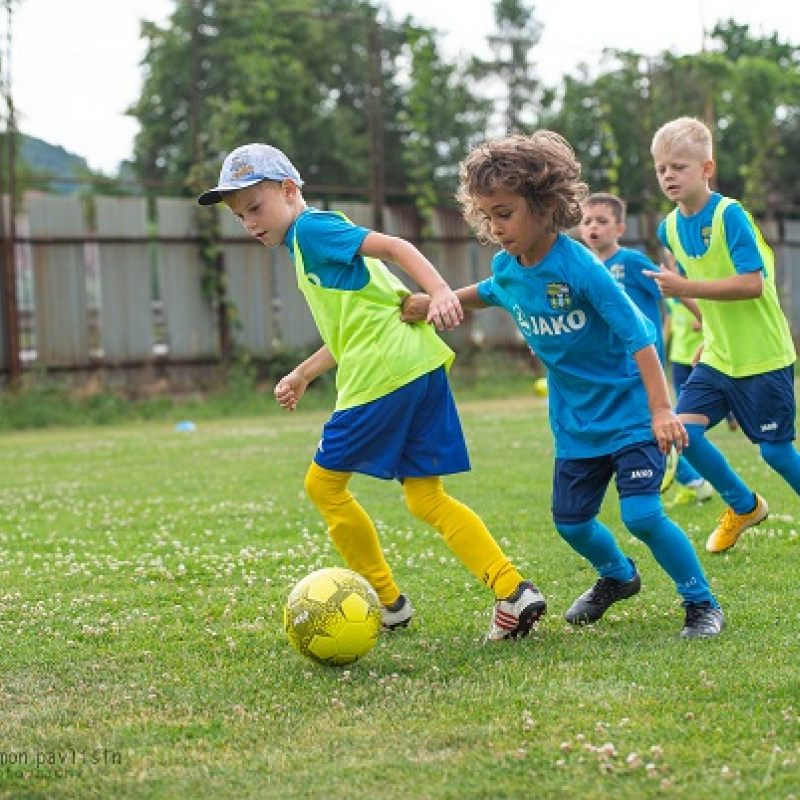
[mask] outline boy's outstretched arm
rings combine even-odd
[[[463,310],[456,295],[429,260],[412,244],[403,239],[372,231],[363,240],[359,253],[364,256],[376,258],[396,264],[424,290],[430,297],[426,319],[440,329],[451,329],[457,326],[463,318]]]
[[[689,279],[678,273],[667,270],[659,272],[643,270],[641,274],[655,280],[663,297],[706,299],[720,301],[730,301],[759,298],[763,291],[763,275],[760,270],[746,273],[739,273],[722,278],[702,281]]]
[[[688,435],[682,423],[672,410],[666,380],[660,360],[654,346],[650,345],[637,351],[633,355],[640,372],[648,398],[648,402],[652,418],[651,427],[660,449],[666,455],[674,444],[678,454],[689,444]]]
[[[302,363],[293,369],[290,373],[279,380],[275,387],[274,394],[278,403],[284,408],[293,411],[304,393],[307,387],[313,380],[324,372],[336,366],[336,361],[327,346],[323,346]]]
[[[428,319],[428,309],[430,302],[430,297],[423,293],[417,293],[408,296],[404,299],[401,311],[401,318],[403,322],[414,323]],[[477,284],[458,289],[455,293],[463,309],[476,309],[485,308],[486,304],[480,299],[477,288]]]

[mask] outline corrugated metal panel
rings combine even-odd
[[[784,235],[784,240],[788,243],[800,244],[800,221],[786,220],[783,225]]]
[[[96,212],[100,275],[101,306],[100,345],[106,363],[145,360],[150,360],[153,355],[152,294],[153,276],[151,247],[147,239],[147,208],[145,199],[131,198],[105,198],[96,199]],[[103,243],[104,238],[142,238],[142,243]]]
[[[187,242],[161,242],[159,248],[158,271],[160,297],[164,305],[168,352],[169,358],[184,359],[199,359],[219,356],[219,345],[216,321],[211,305],[203,295],[201,284],[203,271],[197,243]],[[193,200],[161,198],[156,203],[158,234],[165,237],[188,239],[197,235],[194,223],[194,215],[198,207]],[[210,213],[206,210],[199,209],[199,213]]]
[[[776,281],[782,305],[789,321],[792,332],[796,335],[800,326],[800,244],[785,243],[774,247],[776,262]]]
[[[284,246],[266,249],[254,240],[234,217],[222,213],[220,230],[223,237],[241,239],[243,243],[227,245],[224,249],[230,299],[235,305],[240,326],[235,332],[238,343],[251,353],[268,357],[281,348],[309,348],[319,344],[320,338],[304,298],[297,288],[294,267]]]
[[[164,303],[168,348],[166,361],[219,359],[217,316],[201,290],[202,267],[194,215],[207,212],[188,199],[158,199],[158,228],[153,244],[149,246],[145,201],[140,198],[102,198],[97,200],[98,243],[87,242],[80,199],[31,195],[26,198],[29,223],[21,219],[17,235],[42,240],[35,244],[18,243],[18,258],[27,257],[32,278],[25,280],[19,303],[25,314],[25,349],[37,344],[39,364],[77,369],[91,363],[95,292],[91,277],[99,254],[102,318],[100,346],[108,363],[119,365],[151,359],[154,335],[151,302],[153,292]],[[222,212],[222,236],[236,241],[224,244],[229,296],[235,305],[241,327],[233,329],[239,345],[253,354],[271,356],[279,349],[306,349],[319,346],[320,338],[302,295],[297,291],[294,268],[284,247],[268,250],[253,242],[230,214]],[[496,247],[479,245],[456,209],[438,209],[429,228],[433,237],[420,246],[454,289],[487,278]],[[775,243],[776,271],[782,299],[794,333],[800,328],[800,264],[800,223],[788,220],[781,231],[767,226],[765,231]],[[520,341],[511,316],[495,308],[471,314],[468,323],[443,336],[457,349],[479,341],[486,347],[519,345]],[[415,240],[416,213],[412,206],[385,208],[386,232]],[[371,206],[365,203],[333,203],[359,224],[371,226]],[[157,260],[158,287],[153,290],[151,257]],[[627,232],[637,232],[633,217]],[[0,325],[0,348],[6,331]],[[142,241],[120,242],[113,239],[133,239]]]
[[[781,297],[793,334],[797,335],[800,330],[800,221],[786,220],[783,224],[783,243],[774,247],[777,266],[777,279],[780,289]]]
[[[7,343],[7,338],[6,333],[7,323],[5,311],[5,302],[0,302],[0,370],[6,370],[9,366],[8,360],[6,356]],[[2,218],[5,228],[0,234],[5,238],[9,236],[9,211],[10,211],[8,194],[0,196],[0,203],[2,203]],[[2,292],[0,292],[0,297],[2,297]],[[0,241],[0,245],[4,244]]]
[[[248,234],[234,216],[222,210],[220,218],[220,234],[224,239],[231,238],[239,240],[241,244],[228,244],[223,247],[224,260],[226,271],[228,296],[235,309],[235,321],[233,332],[237,345],[250,354],[270,355],[272,351],[272,340],[277,337],[274,328],[272,306],[270,265],[272,258],[270,252]]]
[[[84,243],[78,242],[74,244],[37,244],[33,249],[33,266],[36,304],[35,323],[37,334],[37,362],[49,366],[70,366],[85,365],[89,360],[88,318]],[[27,206],[31,237],[78,238],[85,236],[83,217],[79,198],[38,196],[28,198]]]
[[[271,252],[272,293],[277,311],[276,327],[278,331],[281,345],[287,349],[312,348],[321,345],[321,338],[304,298],[297,286],[295,268],[285,248],[273,248]]]
[[[431,225],[431,232],[434,237],[451,239],[452,238],[468,238],[472,235],[470,229],[459,210],[454,208],[437,209],[432,216]]]
[[[382,232],[414,242],[419,240],[421,232],[421,227],[418,214],[414,206],[389,206],[384,209],[384,228]]]
[[[343,212],[354,224],[367,228],[372,228],[372,209],[370,205],[362,202],[342,201],[337,201],[331,205],[331,210]]]

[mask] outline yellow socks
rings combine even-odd
[[[468,507],[446,494],[439,477],[405,478],[403,485],[408,508],[414,516],[433,526],[443,537],[447,545],[468,569],[499,598],[504,599],[512,595],[523,578],[501,550],[480,517]],[[305,489],[327,524],[331,538],[348,567],[363,576],[375,589],[383,605],[390,605],[396,601],[400,593],[383,553],[375,527],[370,518],[346,487],[353,473],[329,471],[312,462],[305,479]]]
[[[322,515],[329,528],[329,533],[337,549],[350,569],[363,576],[375,589],[382,604],[391,605],[401,595],[384,556],[373,522],[346,487],[353,473],[329,471],[312,462],[305,479],[305,488],[310,498]]]
[[[433,526],[443,537],[448,546],[469,570],[483,583],[492,589],[498,598],[504,599],[512,595],[523,578],[504,554],[479,516],[469,508],[445,493],[440,478],[436,477],[406,478],[403,483],[407,504],[413,515]]]

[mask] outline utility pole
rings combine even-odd
[[[368,77],[367,86],[368,96],[367,100],[368,118],[370,191],[372,207],[372,227],[376,230],[383,230],[383,212],[385,201],[385,175],[384,164],[385,160],[383,114],[382,107],[382,52],[379,24],[371,19],[366,21],[367,29],[367,39]]]
[[[16,134],[15,115],[11,89],[11,75],[10,62],[12,34],[12,12],[13,0],[6,0],[7,22],[7,36],[5,52],[0,65],[0,77],[3,95],[7,109],[7,116],[4,148],[0,145],[0,235],[2,242],[0,249],[0,269],[2,273],[0,284],[0,306],[4,323],[4,339],[5,359],[8,366],[9,381],[12,387],[20,385],[22,372],[20,354],[15,252],[16,229],[15,222],[16,166],[15,140]],[[8,203],[3,202],[4,196],[8,198]]]
[[[383,230],[383,211],[386,197],[385,178],[385,160],[383,106],[382,88],[383,84],[381,26],[375,19],[348,12],[317,12],[309,10],[281,10],[274,12],[280,15],[293,15],[322,20],[332,20],[347,24],[364,25],[366,29],[367,64],[366,69],[365,101],[367,120],[369,183],[369,190],[372,209],[372,227],[377,230]]]
[[[710,76],[704,86],[704,103],[703,118],[705,123],[713,134],[715,127],[715,119],[713,97],[713,89]],[[702,26],[701,33],[701,53],[704,57],[707,53],[707,31],[704,18],[700,21]],[[715,170],[709,181],[710,188],[716,191],[717,181],[717,175]],[[701,15],[703,12],[701,1]]]

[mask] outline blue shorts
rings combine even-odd
[[[658,448],[657,442],[653,439],[626,447],[612,454],[583,459],[556,459],[553,478],[552,511],[554,523],[577,524],[593,518],[599,513],[606,491],[612,477],[616,474],[616,485],[620,497],[650,494],[659,494],[666,464],[666,458]]]
[[[709,427],[714,427],[731,411],[748,439],[755,444],[763,442],[787,442],[795,439],[795,421],[796,407],[794,389],[794,366],[746,377],[734,379],[707,365],[697,364],[684,386],[678,400],[676,412],[680,414],[699,414],[709,418]]]
[[[672,377],[672,381],[676,396],[679,397],[683,388],[683,387],[694,369],[691,364],[683,364],[671,363]]]
[[[313,460],[320,466],[331,471],[356,472],[383,479],[402,479],[406,477],[430,477],[469,471],[470,463],[465,440],[445,369],[441,367],[374,401],[334,413],[323,428],[322,437]]]

